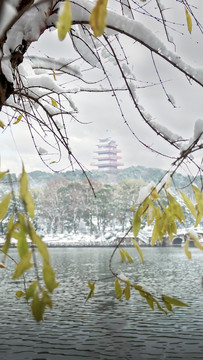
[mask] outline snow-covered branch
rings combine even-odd
[[[116,33],[122,34],[138,42],[151,51],[155,53],[176,68],[181,72],[196,82],[203,87],[203,68],[198,69],[189,64],[182,60],[181,56],[180,56],[169,49],[152,31],[139,21],[125,17],[114,12],[110,10],[108,10],[106,23],[106,27],[112,30]],[[72,1],[72,8],[73,24],[88,24],[89,20],[89,16],[93,8],[93,4],[89,1],[83,0],[77,1],[79,2]]]
[[[175,29],[175,21],[171,21],[166,4],[159,0],[154,0],[144,5],[139,1],[122,1],[110,0],[107,11],[106,26],[104,36],[95,38],[89,24],[90,17],[96,1],[84,0],[70,0],[71,7],[72,25],[69,35],[75,55],[67,59],[62,57],[58,59],[47,56],[30,55],[28,51],[31,44],[39,39],[46,29],[54,28],[57,24],[59,16],[63,8],[64,0],[12,0],[1,2],[0,45],[0,110],[4,105],[20,113],[25,112],[26,121],[32,129],[34,125],[29,120],[34,118],[43,131],[53,131],[55,139],[63,145],[63,140],[59,141],[58,136],[67,137],[66,127],[64,117],[77,120],[76,116],[79,111],[76,100],[71,97],[81,92],[110,92],[118,105],[121,117],[136,139],[143,145],[160,154],[161,152],[144,141],[132,128],[126,116],[123,104],[118,95],[126,92],[133,103],[134,109],[150,129],[178,150],[183,158],[202,148],[201,136],[192,137],[189,141],[181,135],[175,135],[168,125],[162,124],[147,111],[138,97],[137,93],[140,88],[135,69],[131,66],[128,52],[132,52],[134,46],[137,52],[137,45],[141,45],[152,60],[158,80],[167,99],[175,108],[173,96],[168,93],[159,73],[159,59],[168,65],[177,69],[177,74],[181,74],[196,85],[203,86],[203,69],[194,66],[173,50],[176,44],[171,35],[172,31],[180,31]],[[171,0],[170,6],[175,9],[181,7],[188,15],[202,34],[202,26],[194,9],[190,7],[189,2]],[[155,28],[146,26],[145,18],[155,22]],[[132,49],[128,49],[125,45],[125,39],[131,42]],[[149,84],[144,80],[141,87],[153,86],[149,79]],[[42,120],[41,112],[46,115],[47,123]],[[191,22],[185,24],[191,33]],[[154,3],[155,8],[149,4]],[[159,25],[159,31],[155,30]]]

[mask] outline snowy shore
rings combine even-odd
[[[115,247],[119,242],[125,235],[124,233],[120,232],[109,232],[107,233],[98,235],[82,234],[83,233],[75,234],[71,233],[57,234],[49,234],[42,236],[43,241],[45,242],[48,247]],[[146,227],[140,231],[139,235],[137,240],[140,246],[150,246],[151,229]],[[131,239],[133,237],[133,233],[129,233],[125,239],[122,243],[123,246],[133,246]],[[182,238],[184,243],[184,235],[190,231],[190,232],[195,230],[187,228],[183,231],[179,230],[177,233],[176,238]],[[195,229],[198,234],[200,242],[203,243],[203,229],[199,227]],[[11,238],[11,246],[16,246],[18,240]],[[6,238],[0,237],[0,247],[4,244]]]
[[[109,233],[106,233],[108,234],[97,236],[86,234],[51,234],[43,236],[42,237],[43,241],[45,242],[48,247],[113,247],[117,245],[119,240],[123,235],[124,234],[119,234],[113,235]],[[11,247],[15,247],[17,243],[17,240],[12,238],[11,241]],[[127,246],[131,246],[131,245],[130,241],[126,240],[125,240],[123,245]],[[4,243],[5,239],[2,236],[0,239],[0,245],[1,247]]]
[[[94,235],[80,234],[59,234],[55,235],[47,235],[43,237],[43,241],[47,244],[48,247],[94,247],[111,246],[115,246],[117,242],[116,240],[117,239],[112,237],[110,238],[103,236],[95,237]]]

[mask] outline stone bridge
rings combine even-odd
[[[164,237],[163,242],[160,246],[182,246],[186,240],[186,236],[191,229],[187,229],[183,230],[178,230],[176,235],[174,237],[172,243],[168,236]],[[150,246],[152,233],[143,229],[144,230],[140,230],[139,234],[136,240],[141,246]],[[132,243],[131,238],[134,238],[133,234],[129,234],[129,236],[125,238],[125,240],[124,244],[128,246],[132,246]],[[199,239],[203,238],[203,228],[199,228],[195,230],[199,237]],[[190,246],[193,246],[193,240],[190,241]]]

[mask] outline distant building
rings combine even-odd
[[[94,151],[98,156],[93,158],[98,161],[90,165],[95,166],[100,170],[102,170],[108,173],[114,173],[119,171],[119,167],[124,165],[124,164],[117,161],[123,157],[117,155],[121,153],[121,152],[122,151],[117,148],[117,143],[109,137],[105,138],[99,139],[98,150]]]

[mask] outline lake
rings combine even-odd
[[[116,255],[113,264],[115,270],[124,274],[132,281],[143,284],[152,289],[154,294],[164,294],[177,297],[188,304],[188,308],[175,308],[173,313],[163,314],[157,310],[152,311],[138,293],[133,291],[129,302],[124,299],[116,300],[114,292],[114,280],[110,278],[96,284],[94,297],[85,304],[85,299],[89,291],[87,281],[110,276],[108,264],[113,248],[55,248],[50,250],[52,260],[60,285],[54,296],[54,306],[52,310],[47,312],[43,323],[35,323],[24,300],[15,298],[15,291],[23,288],[22,280],[11,281],[11,272],[13,268],[13,264],[9,259],[7,263],[8,270],[0,269],[1,290],[0,297],[0,360],[78,360],[85,359],[104,360],[117,359],[128,360],[135,359],[139,360],[146,359],[153,360],[202,359],[203,349],[203,291],[201,282],[203,274],[203,253],[196,249],[192,249],[192,260],[188,260],[184,254],[183,248],[143,248],[145,263],[144,267],[133,248],[127,249],[135,260],[132,264],[120,264],[120,254]],[[16,249],[11,249],[9,254],[15,257]]]

